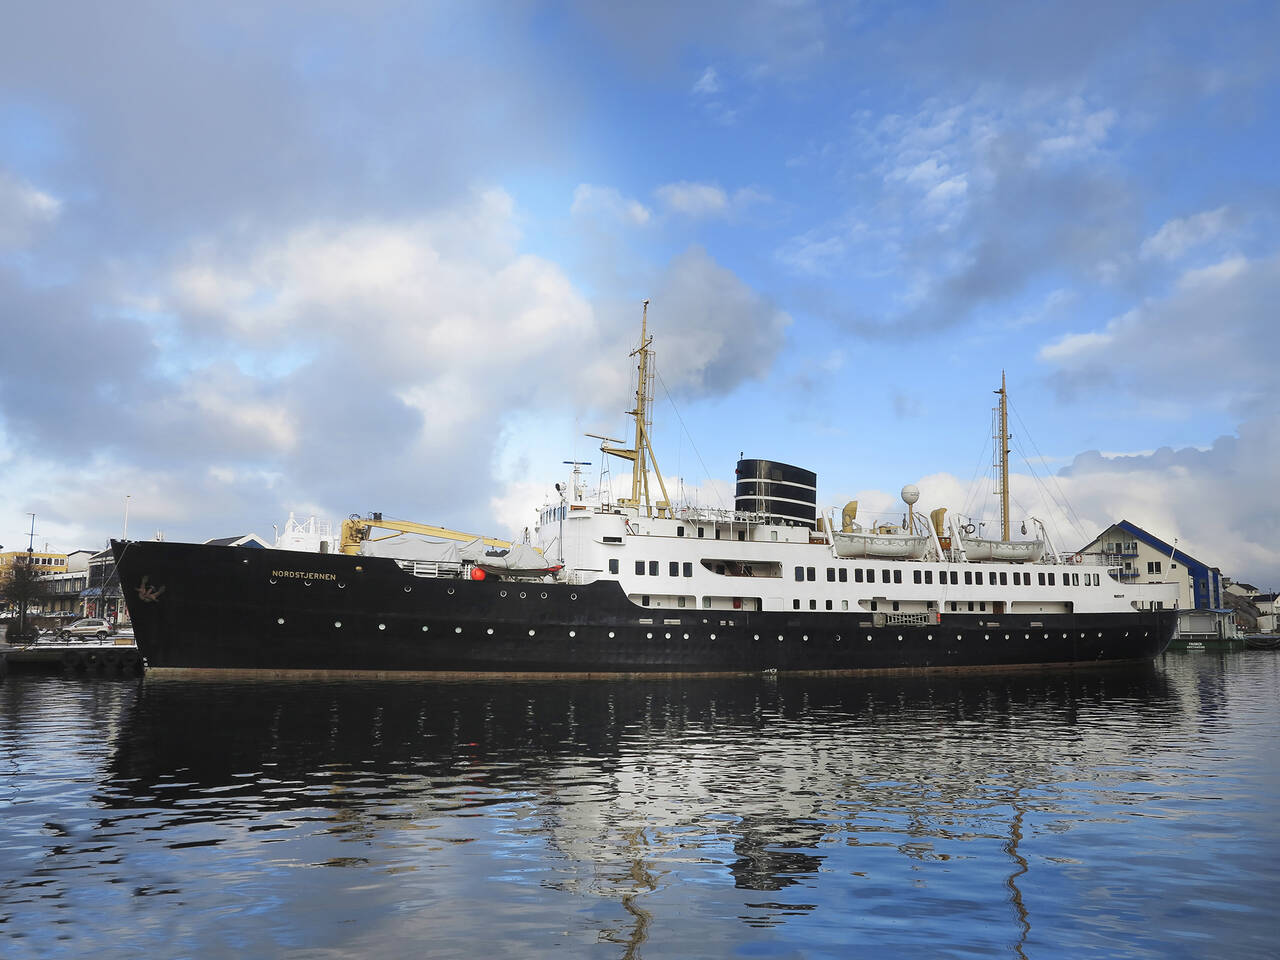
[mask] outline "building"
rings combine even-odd
[[[28,563],[28,558],[32,567],[41,575],[67,572],[67,555],[58,553],[52,553],[45,551],[31,551],[21,550],[0,552],[0,577],[4,576],[14,563]]]
[[[81,594],[88,585],[88,569],[89,561],[96,551],[86,549],[79,549],[66,554],[66,571],[50,574],[43,578],[49,585],[50,595],[44,602],[44,614],[67,617],[71,616],[80,617],[84,616],[84,605]]]
[[[1224,580],[1219,569],[1208,565],[1128,521],[1122,520],[1108,528],[1080,550],[1081,554],[1099,558],[1122,583],[1171,583],[1177,586],[1177,607],[1180,612],[1174,638],[1182,641],[1233,638],[1238,635],[1233,612],[1224,602]]]
[[[88,617],[98,617],[112,621],[128,621],[127,609],[123,601],[116,562],[110,548],[93,554],[87,561],[87,582],[80,595],[83,602],[82,615]]]

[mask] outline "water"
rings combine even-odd
[[[0,684],[0,956],[523,957],[1275,957],[1280,950],[1280,765],[1276,750],[1280,655],[1254,652],[1171,655],[1151,666],[1090,671],[846,680],[776,677],[634,681],[236,682],[9,677]]]

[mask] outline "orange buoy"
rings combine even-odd
[[[486,572],[482,569],[478,567],[472,569],[470,576],[474,581],[483,581],[486,577]]]

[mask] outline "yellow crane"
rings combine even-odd
[[[401,520],[383,519],[382,513],[374,513],[365,519],[355,515],[343,521],[341,527],[340,552],[349,555],[359,555],[361,543],[367,541],[375,542],[390,539],[405,534],[414,534],[441,539],[469,542],[479,539],[487,546],[499,549],[510,549],[513,545],[507,541],[484,537],[437,526]],[[385,536],[375,537],[371,535],[374,528],[396,531]]]

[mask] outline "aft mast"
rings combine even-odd
[[[1008,475],[1009,437],[1008,428],[1007,395],[1005,373],[1002,369],[1002,386],[996,393],[1000,396],[997,414],[998,419],[993,438],[997,443],[997,462],[999,490],[1001,501],[1001,541],[1009,542],[1010,538]]]

